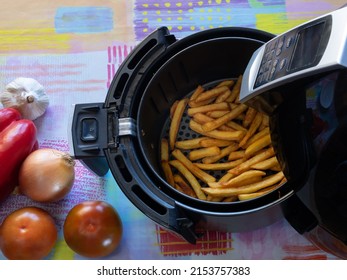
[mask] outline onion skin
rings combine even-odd
[[[35,201],[42,202],[55,202],[64,198],[71,190],[73,186],[75,178],[74,161],[69,154],[50,148],[42,148],[32,152],[32,153],[26,158],[21,167],[19,173],[19,191],[23,194]]]

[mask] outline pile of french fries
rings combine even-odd
[[[256,198],[274,190],[286,181],[272,146],[269,127],[269,117],[244,104],[239,103],[239,93],[242,80],[242,75],[235,80],[226,80],[209,89],[205,89],[199,85],[191,96],[177,101],[172,106],[170,112],[170,124],[168,138],[161,138],[161,165],[167,182],[176,189],[194,198],[216,202],[229,202],[246,200]],[[182,118],[185,112],[189,117],[189,128],[199,136],[189,139],[177,140]],[[217,179],[212,173],[219,170],[223,175]]]

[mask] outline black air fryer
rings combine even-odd
[[[254,53],[274,36],[268,33],[248,28],[218,28],[199,32],[185,38],[178,40],[164,27],[158,29],[137,46],[118,69],[104,103],[78,104],[74,106],[71,133],[71,153],[101,177],[110,169],[120,188],[134,205],[155,222],[192,243],[206,230],[214,230],[238,232],[252,230],[271,224],[284,216],[299,233],[304,234],[319,246],[341,257],[347,257],[345,246],[347,234],[347,213],[346,178],[347,165],[345,161],[347,133],[344,128],[347,124],[346,114],[347,96],[344,92],[347,76],[345,70],[333,70],[301,80],[297,83],[292,81],[258,94],[245,102],[269,115],[272,141],[287,180],[284,184],[274,191],[255,199],[224,203],[198,200],[173,189],[165,180],[160,165],[160,140],[167,132],[171,105],[178,99],[191,95],[198,85],[209,88],[226,79],[236,78],[245,71]],[[192,134],[183,124],[183,134]]]

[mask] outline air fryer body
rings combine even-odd
[[[346,251],[347,233],[347,103],[347,70],[338,70],[324,75],[291,83],[260,95],[249,101],[253,106],[271,115],[271,125],[272,141],[281,165],[289,184],[296,193],[283,204],[283,211],[285,216],[290,223],[299,233],[304,234],[317,245],[330,252],[343,258],[347,257]]]

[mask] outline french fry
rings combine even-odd
[[[231,90],[229,89],[227,90],[218,96],[217,97],[215,101],[215,103],[218,103],[225,102],[231,94]]]
[[[197,167],[203,170],[227,170],[235,167],[244,162],[244,159],[238,159],[238,160],[222,163],[213,163],[209,164],[201,163],[194,163]]]
[[[232,110],[236,108],[239,104],[240,103],[228,103],[230,108],[230,110]]]
[[[238,159],[245,157],[245,150],[236,150],[238,151],[234,151],[230,152],[229,157],[228,155],[228,160],[230,161]]]
[[[192,117],[197,123],[202,124],[206,123],[207,122],[212,120],[212,118],[203,113],[197,113],[192,116]]]
[[[172,121],[173,116],[179,102],[179,100],[177,100],[171,105],[170,110],[170,118]]]
[[[245,152],[245,156],[248,157],[249,157],[253,155],[264,148],[270,145],[271,143],[271,137],[269,134],[257,140],[246,148]]]
[[[172,186],[174,187],[175,186],[174,179],[173,175],[172,170],[168,162],[169,161],[162,161],[161,164],[162,170],[163,170],[166,181]]]
[[[233,121],[230,121],[226,123],[226,125],[234,129],[234,130],[238,130],[245,131],[246,133],[247,129],[237,123]]]
[[[182,193],[184,193],[183,189],[177,184],[175,184],[174,187],[175,189]]]
[[[271,157],[274,156],[274,151],[273,147],[271,147],[254,156],[243,162],[239,165],[229,170],[228,172],[234,174],[234,175],[238,175],[245,171],[249,170],[253,165]]]
[[[244,113],[240,114],[238,117],[234,118],[238,121],[243,121],[243,120],[245,116],[245,114]]]
[[[205,114],[201,113],[197,113],[193,115],[193,120],[202,125],[213,120],[214,119],[210,117]],[[223,125],[219,127],[219,130],[228,131],[235,131],[234,129],[225,125]]]
[[[223,201],[223,198],[221,197],[215,197],[207,195],[207,199],[205,200],[212,202],[219,202]],[[237,195],[236,198],[237,200]]]
[[[197,113],[203,113],[216,110],[229,110],[229,106],[227,102],[224,102],[220,103],[215,103],[202,106],[191,108],[188,109],[188,115],[191,116],[192,116]]]
[[[214,146],[221,147],[225,147],[236,143],[233,141],[227,140],[223,140],[211,138],[206,137],[206,138],[201,140],[200,143],[201,147],[209,147]]]
[[[265,114],[263,114],[263,117],[261,125],[259,129],[260,130],[264,129],[265,127],[269,127],[269,116]]]
[[[168,183],[172,186],[174,186],[174,182],[173,175],[171,168],[168,162],[169,160],[169,145],[167,139],[163,138],[161,140],[161,166],[164,173],[165,178]]]
[[[206,112],[206,115],[214,119],[217,118],[221,117],[221,116],[225,115],[225,114],[230,112],[230,109],[226,109],[228,110],[218,110],[210,111]]]
[[[173,150],[175,146],[175,143],[181,120],[186,107],[188,102],[188,100],[186,97],[185,99],[181,99],[177,105],[177,107],[174,112],[174,114],[172,118],[169,130],[169,145],[171,150]]]
[[[190,100],[188,103],[188,104],[190,108],[194,108],[203,106],[211,104],[215,99],[216,98],[211,98],[211,99],[198,102],[195,100]]]
[[[240,194],[237,196],[238,200],[242,201],[252,199],[257,198],[271,192],[272,191],[278,188],[278,186],[276,185],[269,187],[263,189],[263,190],[252,193],[246,194]]]
[[[266,172],[261,171],[257,170],[248,170],[250,171],[246,171],[239,175],[233,178],[226,182],[222,182],[221,185],[221,187],[238,187],[259,181],[266,175]]]
[[[265,128],[261,130],[255,134],[250,138],[249,139],[243,147],[244,148],[246,148],[257,140],[261,138],[266,135],[269,135],[270,134],[270,130],[269,127],[265,127]]]
[[[277,185],[279,186],[287,182],[287,180],[285,176]]]
[[[213,98],[215,98],[229,89],[227,86],[218,86],[220,87],[215,87],[200,94],[199,95],[195,100],[197,102],[199,102],[209,100]]]
[[[259,127],[262,121],[262,113],[258,112],[254,118],[247,132],[244,137],[240,142],[240,147],[242,147],[246,144],[250,137],[254,135]]]
[[[240,91],[242,80],[242,75],[240,75],[237,80],[234,86],[233,86],[231,95],[229,97],[226,101],[229,102],[233,102],[238,101],[238,99]]]
[[[277,172],[282,170],[282,169],[279,163],[275,165],[270,168],[271,171],[273,171]]]
[[[189,155],[189,159],[192,161],[195,161],[204,158],[204,157],[213,156],[219,155],[221,151],[219,147],[215,146],[211,146],[213,147],[209,147],[197,149],[190,151]]]
[[[206,132],[202,129],[201,125],[194,121],[195,120],[190,120],[189,127],[194,131],[202,135],[214,138],[223,140],[240,141],[244,136],[245,132],[243,131],[221,131],[215,130]]]
[[[166,138],[162,138],[161,141],[161,161],[169,161],[169,146],[168,142]]]
[[[172,155],[179,161],[192,173],[198,178],[204,182],[207,183],[216,181],[216,178],[212,176],[195,166],[180,150],[176,149],[173,152],[172,150]]]
[[[235,83],[235,81],[233,80],[225,80],[223,81],[216,85],[218,86],[215,87],[228,86],[226,87],[231,88]]]
[[[256,177],[251,177],[246,179],[242,181],[242,185],[240,182],[240,186],[244,185],[248,185],[254,183],[259,182],[263,179],[262,178],[261,176],[254,176]],[[226,187],[224,185],[225,181],[224,183],[218,182],[212,182],[207,185],[212,188],[222,188]],[[232,187],[236,187],[234,186],[229,186]]]
[[[208,140],[212,138],[206,137],[198,137],[196,138],[190,139],[178,141],[176,141],[175,146],[176,148],[181,149],[187,150],[199,148],[203,147],[205,147],[201,145],[201,141]]]
[[[219,183],[226,182],[234,177],[235,177],[237,176],[231,173],[227,172],[218,180]]]
[[[257,163],[251,166],[252,169],[263,170],[267,170],[272,168],[278,165],[279,165],[278,161],[276,157],[277,156],[274,156],[270,158],[263,161]]]
[[[197,197],[194,191],[188,183],[183,179],[181,175],[177,174],[175,175],[174,176],[174,182],[176,183],[175,186],[178,186],[180,191],[184,193],[189,196],[197,198],[195,197]]]
[[[243,127],[248,128],[252,122],[255,117],[257,113],[257,112],[254,108],[250,107],[249,107],[246,112],[245,117],[243,120]]]
[[[234,202],[238,200],[238,196],[231,196],[227,197],[223,199],[222,198],[222,202]]]
[[[195,100],[200,94],[204,92],[205,89],[200,85],[199,84],[191,96],[189,100],[190,101]]]
[[[184,177],[186,178],[190,185],[193,189],[197,197],[202,200],[206,200],[206,196],[202,190],[202,188],[200,184],[193,174],[179,161],[177,160],[173,160],[169,162],[169,164],[176,168],[183,176]]]
[[[202,159],[202,163],[208,164],[217,162],[218,161],[225,157],[233,151],[236,151],[238,148],[239,147],[237,143],[236,142],[232,142],[232,144],[226,147],[221,150],[219,155],[212,156],[206,157]]]
[[[266,194],[272,191],[277,189],[278,188],[288,180],[284,177],[283,178],[280,182],[275,184],[275,185],[268,187],[265,188],[260,190],[261,191],[254,192],[256,193],[244,194],[238,195],[238,198],[240,201],[245,200],[256,198]]]
[[[205,194],[217,197],[226,197],[236,195],[253,193],[265,188],[273,185],[279,182],[284,178],[284,174],[282,172],[278,172],[278,173],[266,177],[262,180],[258,182],[250,184],[235,188],[204,188],[202,189]]]
[[[202,126],[203,131],[209,131],[213,130],[217,128],[236,118],[236,117],[247,109],[247,106],[244,104],[239,104],[236,108],[232,110],[228,113],[219,118],[218,118],[206,123],[203,125]]]

